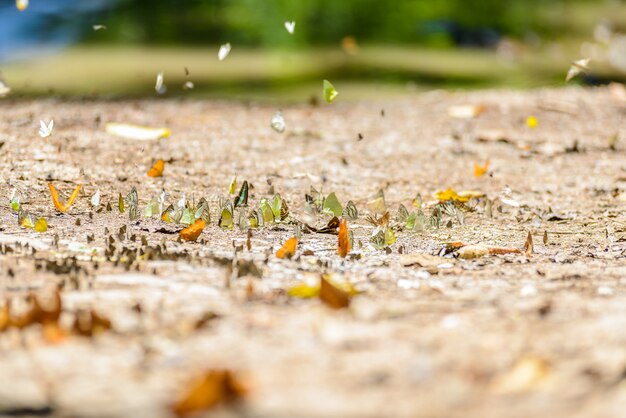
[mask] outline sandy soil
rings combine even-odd
[[[68,329],[78,308],[92,308],[112,321],[112,329],[92,338],[69,336],[56,345],[42,337],[40,326],[0,333],[0,416],[171,417],[170,407],[200,372],[214,368],[231,368],[249,386],[249,394],[238,406],[219,409],[220,416],[281,417],[433,417],[624,416],[626,393],[626,107],[605,89],[573,89],[526,92],[490,91],[470,93],[434,92],[400,100],[283,108],[288,130],[280,135],[268,126],[275,109],[265,105],[176,100],[98,102],[45,100],[0,102],[0,197],[0,305],[10,298],[16,307],[31,292],[46,293],[52,285],[61,285],[64,310],[60,323]],[[300,216],[310,186],[355,202],[361,214],[350,226],[357,246],[345,261],[336,254],[337,236],[303,233],[295,259],[279,260],[273,254],[294,232],[294,225],[284,224],[253,231],[252,250],[234,251],[246,242],[246,231],[219,229],[216,203],[234,175],[251,182],[251,208],[273,188],[286,199],[295,218]],[[372,227],[364,220],[368,202],[381,187],[393,216],[401,202],[409,208],[418,191],[427,205],[435,204],[434,192],[448,188],[483,191],[493,203],[493,218],[484,213],[484,198],[462,223],[448,217],[439,229],[400,231],[387,252],[368,245]],[[132,222],[117,210],[118,193],[124,194],[137,187],[141,207],[164,187],[171,203],[185,196],[210,199],[213,220],[195,244],[177,240],[181,227],[146,218]],[[404,266],[405,254],[440,254],[445,242],[458,241],[522,248],[529,231],[534,235],[534,255],[510,254],[463,261],[450,256],[428,267]],[[332,310],[316,299],[294,299],[284,292],[305,280],[316,280],[322,271],[351,283],[360,291],[348,309]],[[170,127],[172,137],[151,143],[113,138],[103,130],[107,121]],[[22,192],[22,208],[48,218],[49,231],[42,234],[20,227],[7,199],[13,187]],[[75,204],[65,215],[54,211],[47,185],[50,180],[67,196],[78,182],[85,184]],[[471,120],[452,119],[447,113],[450,105],[482,104],[486,111]],[[154,248],[165,244],[165,251],[126,262],[124,250],[142,248],[141,236]],[[55,120],[54,136],[45,140],[36,135],[40,118]],[[145,174],[155,158],[167,159],[164,178],[150,178]],[[89,199],[97,189],[114,210],[92,211]],[[263,278],[248,276],[237,265],[252,259]],[[490,159],[489,174],[475,179],[473,165]],[[208,312],[220,315],[198,330],[194,324]],[[540,122],[533,130],[526,125],[531,114]],[[609,145],[615,134],[619,139],[613,150]]]

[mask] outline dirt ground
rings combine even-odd
[[[0,243],[0,305],[11,299],[15,308],[30,293],[45,294],[54,285],[62,286],[62,327],[69,329],[79,308],[93,309],[111,320],[111,328],[92,338],[70,335],[54,343],[43,337],[40,325],[0,333],[0,416],[137,417],[171,417],[171,406],[205,369],[231,369],[249,390],[241,403],[209,412],[222,416],[275,417],[521,417],[536,416],[623,417],[626,397],[626,106],[606,88],[526,91],[488,91],[468,93],[431,92],[404,99],[283,108],[287,129],[280,135],[268,126],[276,108],[266,105],[168,99],[137,101],[0,100]],[[250,208],[273,189],[287,200],[294,220],[300,218],[310,186],[356,203],[360,219],[350,223],[356,246],[345,261],[336,254],[337,236],[303,232],[295,258],[278,260],[273,253],[294,233],[295,225],[281,224],[253,231],[251,252],[245,248],[246,232],[218,228],[217,200],[233,177],[251,182]],[[368,244],[373,227],[365,221],[369,202],[382,187],[392,217],[401,203],[413,211],[412,200],[420,192],[428,213],[436,201],[434,193],[447,188],[482,191],[493,203],[493,217],[488,216],[483,198],[461,223],[447,216],[439,229],[397,232],[397,242],[379,251]],[[179,242],[178,227],[153,218],[132,221],[117,209],[118,193],[125,195],[136,186],[141,208],[164,187],[169,200],[209,198],[213,218],[196,243]],[[331,310],[318,299],[297,299],[285,292],[302,281],[317,280],[321,271],[353,284],[359,292],[347,309]],[[462,260],[449,255],[427,267],[406,264],[406,254],[442,255],[446,242],[457,241],[522,248],[530,231],[534,239],[534,255],[512,254]],[[172,136],[152,143],[115,138],[103,130],[107,121],[170,127]],[[47,218],[50,230],[41,234],[20,226],[8,200],[13,187],[22,194],[22,208]],[[46,182],[51,181],[67,196],[78,182],[84,185],[75,204],[66,214],[55,212]],[[473,119],[456,119],[448,115],[450,105],[483,104],[485,111]],[[151,247],[165,249],[148,258],[122,259],[123,248],[143,248],[142,236]],[[167,161],[163,178],[150,178],[145,173],[157,157]],[[37,135],[39,120],[55,119],[53,136],[45,140]],[[103,205],[110,202],[113,210],[93,211],[89,199],[99,188]],[[238,263],[252,259],[263,277],[247,276]],[[488,175],[474,178],[474,164],[490,160]],[[219,315],[199,328],[196,322],[211,313]],[[526,125],[531,114],[539,121],[534,129]]]

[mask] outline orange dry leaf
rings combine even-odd
[[[335,286],[322,275],[320,285],[320,293],[319,297],[325,304],[334,309],[339,309],[344,308],[349,306],[350,302],[350,297],[349,293]]]
[[[342,219],[340,222],[338,236],[338,253],[342,258],[346,257],[350,250],[350,242],[348,234],[347,221],[346,219]]]
[[[291,259],[295,253],[297,245],[297,237],[292,237],[286,241],[283,245],[276,253],[276,257],[281,259],[286,258]]]
[[[179,418],[196,412],[210,409],[222,404],[234,403],[244,397],[247,391],[243,384],[237,379],[231,371],[227,370],[212,370],[207,372],[190,387],[186,392],[172,407],[173,411]]]
[[[198,219],[191,225],[180,232],[180,236],[183,240],[190,241],[196,241],[202,232],[207,223],[203,220],[202,218]]]
[[[149,170],[147,174],[148,174],[149,177],[161,177],[163,174],[165,162],[161,158],[154,163],[154,164]]]
[[[56,188],[51,184],[53,183],[48,183],[48,184],[52,198],[53,203],[56,209],[61,212],[66,212],[71,206],[78,195],[79,192],[82,185],[81,184],[77,185],[75,189],[72,193],[70,197],[67,201],[67,203],[63,203],[60,201],[60,197],[59,193]]]
[[[487,173],[489,165],[489,160],[487,159],[484,164],[485,165],[474,164],[474,176],[478,178],[479,177],[481,177]]]

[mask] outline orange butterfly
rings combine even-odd
[[[65,212],[71,207],[79,192],[81,188],[81,184],[77,185],[75,189],[72,193],[70,197],[65,204],[60,201],[60,197],[59,193],[56,188],[51,184],[53,183],[48,183],[53,203],[56,209],[61,212]]]
[[[288,259],[292,258],[295,253],[297,245],[297,238],[295,237],[291,237],[293,238],[288,239],[284,244],[276,253],[276,257],[283,259],[284,258],[288,258]]]
[[[164,160],[160,159],[159,158],[149,170],[148,173],[147,173],[149,177],[159,177],[163,176],[164,167],[165,163]]]
[[[482,177],[483,175],[487,173],[489,166],[489,160],[487,159],[484,164],[485,165],[474,164],[474,176],[478,178],[478,177]]]
[[[350,297],[349,293],[335,286],[322,275],[320,280],[320,292],[319,297],[325,304],[334,309],[339,309],[347,307],[350,305]]]
[[[205,226],[206,226],[206,222],[202,219],[198,219],[191,225],[180,232],[180,236],[183,240],[190,241],[196,241],[202,232]]]
[[[338,241],[338,253],[342,258],[346,257],[350,250],[350,241],[348,236],[348,232],[347,223],[346,219],[342,219],[339,226]]]

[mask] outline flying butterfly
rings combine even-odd
[[[343,217],[353,221],[357,219],[358,217],[358,211],[354,202],[350,200],[350,201],[347,202],[346,206],[343,211]]]
[[[51,183],[47,183],[49,188],[54,206],[58,211],[62,212],[66,212],[71,207],[77,196],[82,186],[81,184],[78,184],[65,204],[61,202],[59,193],[56,188]]]
[[[276,257],[281,259],[286,258],[291,259],[295,254],[297,246],[297,237],[292,237],[286,241],[283,245],[276,253]]]
[[[240,190],[238,194],[235,198],[233,202],[233,207],[236,208],[240,206],[247,206],[248,204],[248,197],[249,189],[248,182],[244,181]]]
[[[160,159],[158,159],[149,170],[147,174],[150,177],[162,177],[163,175],[165,164],[164,160]]]

